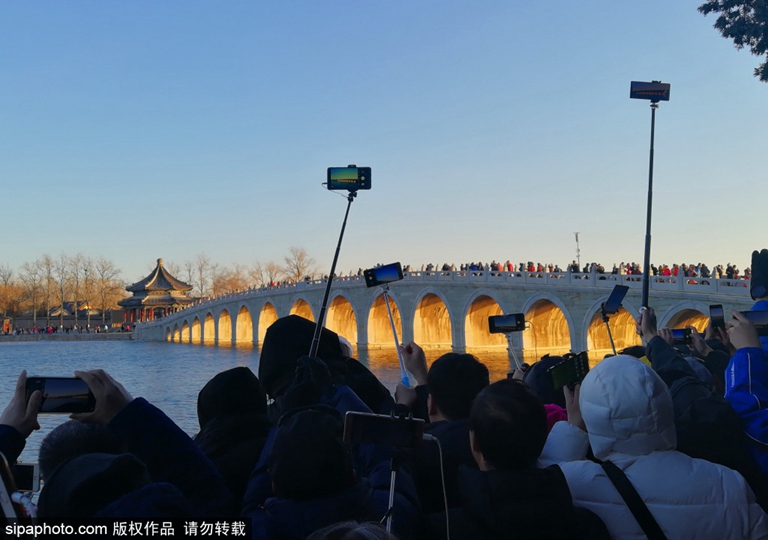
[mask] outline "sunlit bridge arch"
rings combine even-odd
[[[185,320],[184,319],[181,329],[181,343],[189,343],[190,341],[190,327],[189,323]]]
[[[436,289],[430,287],[419,296],[415,305],[413,321],[414,341],[423,347],[440,348],[451,348],[453,344],[452,329],[452,316],[445,297]]]
[[[290,310],[289,315],[297,315],[314,322],[315,318],[314,313],[311,306],[308,301],[300,297],[295,300]]]
[[[390,347],[394,348],[395,344],[392,328],[383,293],[381,293],[375,296],[368,310],[367,337],[367,341],[369,348],[385,348]],[[402,321],[401,312],[398,304],[396,298],[389,294],[389,302],[398,338],[398,343],[402,343]]]
[[[216,341],[215,337],[216,331],[214,319],[212,314],[209,311],[204,318],[203,331],[203,343],[207,345],[213,345]]]
[[[684,302],[671,306],[661,317],[657,312],[658,327],[679,328],[683,328],[687,326],[693,326],[700,332],[704,331],[709,321],[709,306],[698,302]]]
[[[173,333],[172,342],[176,343],[180,343],[181,333],[178,324],[174,325]]]
[[[172,333],[170,327],[166,327],[165,333],[167,342],[172,342]]]
[[[341,294],[337,294],[329,303],[327,311],[326,322],[325,326],[339,335],[345,338],[355,347],[358,341],[357,317],[354,309],[350,301]]]
[[[236,344],[239,346],[253,346],[253,321],[250,312],[246,306],[242,305],[238,312],[236,322]]]
[[[504,314],[500,301],[489,291],[478,291],[471,297],[465,310],[465,343],[467,348],[488,348],[495,349],[506,348],[507,340],[504,334],[490,334],[488,319],[490,317]]]
[[[569,312],[560,299],[552,295],[537,294],[528,299],[523,309],[525,316],[527,327],[523,334],[523,347],[525,356],[535,360],[546,354],[562,354],[571,351],[573,322]]]
[[[196,315],[192,323],[191,330],[191,343],[198,344],[202,343],[201,324],[199,319]]]
[[[278,319],[278,315],[276,309],[273,304],[269,302],[265,302],[259,312],[258,329],[258,343],[262,345],[267,329]]]
[[[230,314],[226,309],[222,309],[218,319],[218,340],[217,345],[222,346],[231,346],[232,342],[232,324]]]

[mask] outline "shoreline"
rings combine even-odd
[[[134,339],[133,332],[118,332],[96,333],[79,333],[61,334],[57,333],[51,334],[32,334],[10,335],[0,335],[0,343],[9,342],[57,341],[128,341]]]

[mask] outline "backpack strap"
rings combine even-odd
[[[612,462],[604,461],[601,465],[608,477],[614,485],[641,528],[649,540],[667,540],[667,538],[644,502],[624,472]]]

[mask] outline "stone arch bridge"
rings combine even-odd
[[[478,350],[504,350],[508,343],[503,335],[489,333],[487,317],[500,314],[525,313],[527,329],[513,336],[512,347],[529,357],[552,353],[587,350],[598,355],[610,349],[607,331],[600,315],[600,307],[616,284],[628,285],[630,289],[619,313],[611,317],[610,325],[617,349],[639,343],[633,320],[639,314],[641,286],[638,276],[555,273],[503,272],[407,272],[403,280],[390,285],[390,303],[400,342],[415,341],[425,348],[447,348],[458,352]],[[230,294],[202,302],[157,321],[138,325],[136,331],[138,339],[218,346],[260,346],[267,328],[279,317],[296,314],[312,320],[318,315],[326,281],[317,280]],[[701,330],[707,325],[709,304],[722,304],[727,308],[745,310],[752,306],[747,282],[742,280],[717,280],[709,278],[652,277],[649,302],[657,313],[659,326],[680,327],[691,324]],[[326,327],[345,337],[360,350],[393,347],[392,332],[381,287],[366,288],[362,275],[334,280],[326,316]]]

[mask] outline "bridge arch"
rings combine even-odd
[[[415,303],[413,322],[414,341],[421,346],[436,348],[451,347],[453,343],[453,317],[451,313],[450,304],[442,293],[434,287],[428,287],[419,294]]]
[[[484,290],[479,290],[470,297],[464,308],[465,320],[464,328],[465,336],[465,345],[469,348],[504,348],[508,345],[504,334],[490,334],[488,320],[489,316],[504,315],[502,303],[492,291]]]
[[[181,335],[178,323],[174,325],[173,333],[172,342],[176,343],[180,343],[181,341],[180,339]]]
[[[574,332],[574,324],[571,314],[561,299],[552,294],[544,293],[537,293],[530,297],[525,303],[522,311],[528,324],[526,330],[522,333],[524,354],[535,353],[536,360],[546,354],[562,354],[571,350],[577,339]]]
[[[289,312],[289,315],[297,315],[309,320],[315,323],[315,317],[310,303],[303,297],[299,296],[294,301]]]
[[[267,301],[264,303],[259,311],[258,326],[258,344],[262,344],[267,330],[278,318],[277,310],[271,302]]]
[[[326,327],[347,339],[354,347],[358,343],[358,320],[352,303],[341,293],[337,293],[328,304],[326,320]]]
[[[218,322],[217,345],[222,346],[230,346],[232,343],[232,326],[231,317],[227,309],[223,308],[219,315]]]
[[[172,334],[171,329],[170,327],[166,327],[165,331],[166,341],[168,342],[172,342]]]
[[[212,313],[208,312],[205,316],[203,324],[203,333],[202,342],[207,345],[212,345],[216,343],[216,331],[214,319]]]
[[[681,328],[688,326],[694,326],[698,331],[703,332],[707,325],[709,318],[707,314],[710,311],[708,305],[698,302],[680,302],[668,308],[661,317],[657,314],[658,327]]]
[[[243,304],[238,311],[236,321],[236,330],[235,335],[236,345],[243,346],[253,345],[253,322],[250,311],[247,306]]]
[[[582,333],[585,338],[586,348],[590,353],[591,361],[602,359],[605,354],[612,353],[609,336],[602,319],[601,310],[602,303],[607,300],[608,294],[593,303],[586,312]],[[636,331],[635,321],[639,314],[638,310],[630,303],[625,300],[617,313],[609,316],[609,324],[617,352],[632,345],[642,345],[642,340]]]
[[[195,316],[192,323],[191,328],[191,343],[198,344],[202,344],[201,333],[201,326],[200,319],[196,316]]]
[[[182,324],[181,331],[181,343],[190,343],[190,326],[187,320],[184,320]]]
[[[394,347],[393,336],[390,321],[383,293],[379,293],[374,296],[367,308],[367,342],[369,347],[373,346],[373,348],[384,347]],[[395,296],[391,292],[388,293],[390,301],[390,307],[395,325],[399,343],[402,343],[403,337],[403,325],[400,307]]]

